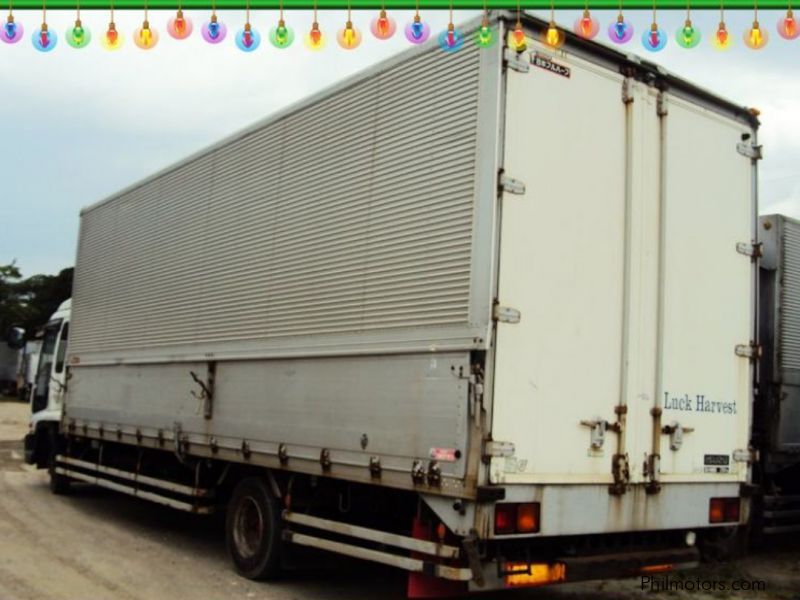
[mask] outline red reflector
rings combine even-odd
[[[709,508],[709,523],[732,523],[739,522],[740,518],[740,500],[737,496],[730,498],[711,498]]]
[[[515,532],[517,513],[517,504],[497,504],[495,507],[495,534],[511,534]]]

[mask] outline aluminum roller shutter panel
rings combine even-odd
[[[783,224],[783,249],[784,255],[781,260],[783,281],[781,286],[780,313],[781,330],[780,335],[780,368],[800,372],[800,225],[785,218]]]
[[[278,338],[468,325],[478,119],[479,49],[467,47],[454,56],[435,50],[422,53],[246,133],[83,213],[75,291],[72,355],[112,351],[117,358],[132,350],[192,347],[198,344],[269,340]]]

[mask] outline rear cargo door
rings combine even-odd
[[[504,175],[525,185],[524,193],[510,184],[502,194],[494,393],[492,434],[495,441],[514,444],[514,454],[492,460],[491,477],[494,482],[517,483],[554,482],[611,482],[610,458],[615,446],[614,433],[603,431],[606,441],[590,447],[592,422],[615,421],[615,406],[619,405],[623,306],[625,203],[625,105],[622,100],[623,77],[577,60],[531,53],[529,72],[507,71]]]
[[[748,446],[750,413],[751,362],[741,351],[753,337],[753,307],[754,264],[746,252],[753,235],[754,195],[752,191],[753,161],[741,151],[753,143],[749,127],[665,93],[663,116],[663,190],[662,221],[660,379],[659,392],[662,411],[661,469],[662,481],[743,479],[746,475],[746,463],[736,461]]]

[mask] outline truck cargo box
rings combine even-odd
[[[774,474],[790,466],[796,469],[800,459],[800,221],[781,215],[760,216],[760,238],[763,244],[763,256],[761,260],[760,311],[760,334],[765,343],[759,370],[760,381],[754,432],[764,457],[766,468]],[[786,489],[800,492],[800,485],[793,484]],[[791,478],[797,480],[795,473]]]
[[[484,50],[470,43],[451,55],[433,45],[413,49],[255,125],[83,211],[75,279],[65,429],[79,435],[420,492],[454,533],[497,537],[487,499],[542,502],[540,536],[707,527],[711,497],[737,497],[750,469],[749,435],[755,331],[756,116],[647,63],[570,35],[558,52],[539,44],[543,22],[526,17],[528,48],[517,54],[501,43]],[[452,497],[471,501],[454,512]]]

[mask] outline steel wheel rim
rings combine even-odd
[[[264,534],[264,520],[261,508],[254,498],[247,496],[238,508],[234,519],[233,536],[237,552],[244,558],[249,559],[256,555],[261,547]]]

